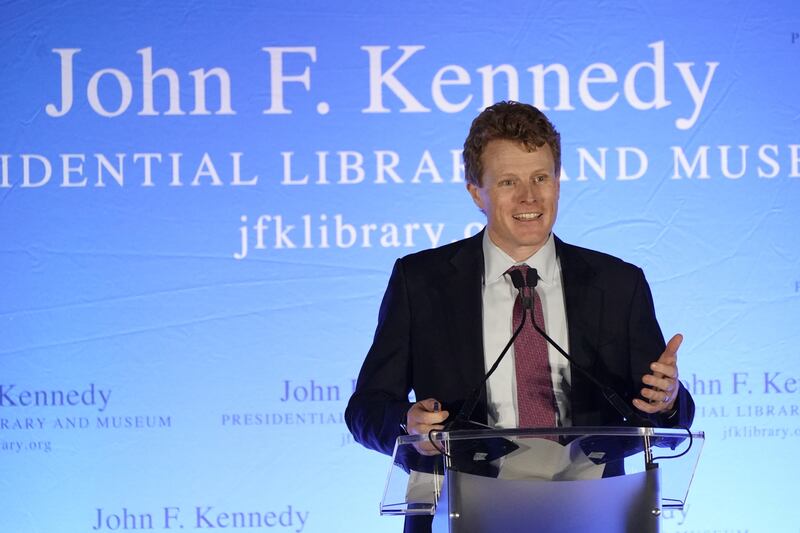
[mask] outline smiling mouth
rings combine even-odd
[[[513,219],[521,221],[530,221],[537,220],[542,217],[542,213],[521,213],[513,215]]]

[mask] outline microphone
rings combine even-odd
[[[599,388],[608,402],[623,419],[627,421],[634,419],[640,422],[646,420],[637,415],[633,410],[620,396],[613,388],[597,379],[592,373],[579,364],[537,324],[534,317],[535,293],[535,288],[538,282],[538,273],[536,269],[532,267],[528,269],[525,281],[525,286],[529,287],[531,295],[528,299],[530,303],[526,308],[530,310],[531,316],[531,322],[534,329],[551,345],[575,368],[595,385]],[[518,271],[513,271],[511,276],[516,273],[521,280],[522,276]],[[519,288],[515,282],[515,287]]]
[[[635,420],[639,423],[650,424],[647,420],[635,413],[613,388],[597,379],[591,372],[579,364],[541,328],[536,323],[534,318],[535,288],[538,283],[538,274],[537,269],[530,267],[524,277],[519,270],[512,270],[509,274],[513,285],[519,292],[523,308],[530,311],[532,327],[551,345],[576,369],[597,387],[601,390],[605,398],[618,414],[626,421]],[[465,424],[469,424],[469,419],[475,409],[484,389],[485,384],[496,369],[524,327],[528,313],[523,312],[521,322],[496,360],[479,385],[470,393],[456,417],[444,428],[449,431]]]
[[[528,272],[527,270],[525,283],[533,292],[538,283],[538,273],[535,268],[529,267]]]
[[[528,294],[524,289],[529,286],[534,287],[537,285],[535,280],[531,286],[530,284],[530,279],[523,279],[522,273],[518,270],[512,270],[509,274],[510,277],[514,286],[519,292],[523,309],[531,309],[533,302]],[[535,269],[529,269],[528,274],[530,275],[531,270],[536,274]],[[523,322],[526,316],[523,313]]]
[[[483,392],[485,384],[497,368],[514,342],[524,327],[527,314],[523,312],[521,321],[519,325],[512,335],[508,342],[483,379],[480,384],[473,389],[465,401],[457,415],[453,421],[447,424],[446,431],[457,429],[460,425],[470,424],[469,419],[474,411]],[[532,301],[529,296],[524,294],[524,290],[526,283],[521,273],[517,270],[513,270],[509,274],[515,288],[519,291],[522,298],[523,309],[532,306]]]

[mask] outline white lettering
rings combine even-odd
[[[616,149],[619,160],[619,169],[618,180],[623,181],[632,181],[641,178],[646,172],[648,168],[648,159],[646,153],[640,149],[635,147],[618,147]],[[632,154],[636,156],[639,162],[639,168],[635,173],[631,174],[628,173],[628,169],[627,158],[628,154]]]
[[[219,177],[217,171],[209,154],[208,153],[204,153],[200,164],[191,183],[191,186],[196,186],[200,185],[200,178],[203,176],[207,176],[211,178],[211,185],[216,186],[222,186],[223,184]]]
[[[202,69],[198,69],[190,71],[190,75],[194,77],[195,97],[195,103],[194,108],[189,115],[207,115],[211,114],[206,107],[206,82],[211,76],[216,77],[219,83],[219,109],[214,113],[218,115],[236,115],[235,111],[231,108],[231,83],[229,74],[225,69],[218,67],[206,71]]]
[[[624,81],[624,91],[626,98],[633,108],[640,110],[659,109],[668,106],[671,102],[665,98],[665,90],[664,45],[664,41],[658,41],[647,46],[654,50],[654,59],[652,63],[642,62],[635,64],[627,74]],[[643,69],[647,69],[653,72],[654,82],[654,94],[653,99],[649,102],[643,101],[636,92],[636,80],[637,74]]]
[[[600,159],[599,163],[585,148],[578,148],[579,162],[579,175],[576,179],[579,181],[587,181],[588,179],[585,166],[587,162],[601,180],[606,180],[606,155],[609,148],[601,147],[597,149],[600,155]]]
[[[84,154],[61,154],[60,156],[62,160],[62,187],[85,187],[87,183],[87,178],[83,176],[83,164],[85,160]],[[70,177],[73,173],[84,179],[78,182],[71,182]],[[77,163],[73,166],[73,160]]]
[[[519,84],[517,71],[513,66],[506,64],[495,67],[487,65],[476,70],[482,75],[483,99],[483,104],[481,109],[488,107],[497,101],[494,95],[494,79],[497,74],[502,73],[506,75],[507,95],[507,100],[519,100]]]
[[[768,173],[763,170],[761,166],[758,167],[757,172],[759,177],[766,178],[774,178],[779,173],[780,167],[776,159],[767,155],[767,150],[771,151],[774,156],[777,156],[778,152],[778,145],[761,145],[758,152],[759,159],[770,167],[771,171]]]
[[[284,54],[293,53],[304,54],[308,56],[313,64],[317,61],[316,47],[265,47],[261,49],[270,55],[270,73],[272,102],[270,107],[262,112],[265,114],[290,114],[293,112],[284,106],[284,85],[289,82],[301,83],[306,91],[310,91],[310,67],[306,66],[302,73],[298,75],[288,75],[284,73],[283,64],[283,60]]]
[[[64,48],[62,49],[56,48],[51,50],[60,56],[61,62],[61,109],[57,109],[52,103],[46,105],[45,110],[48,115],[54,117],[59,117],[63,116],[69,112],[73,103],[73,56],[82,49],[76,48]]]
[[[587,108],[593,111],[603,111],[612,107],[619,97],[619,92],[615,91],[604,101],[597,100],[589,93],[589,84],[612,83],[617,82],[617,74],[610,65],[603,63],[595,63],[585,68],[579,79],[579,95],[581,100]],[[599,71],[601,75],[596,77],[592,75],[592,71]]]
[[[183,153],[169,153],[172,163],[172,178],[169,186],[176,187],[183,185],[180,178],[180,161],[182,157]]]
[[[10,154],[0,154],[0,163],[2,170],[0,181],[0,188],[10,188],[9,175],[9,164]]]
[[[702,89],[699,87],[691,69],[694,63],[692,62],[673,63],[680,73],[682,78],[693,101],[694,109],[689,118],[680,118],[676,119],[675,124],[677,128],[684,130],[691,128],[695,123],[699,115],[704,103],[715,71],[719,63],[717,62],[706,62],[707,70]]]
[[[679,179],[683,177],[692,178],[696,168],[699,166],[701,172],[696,177],[699,179],[706,179],[710,177],[708,173],[707,155],[708,155],[709,146],[705,145],[699,147],[690,165],[682,147],[678,146],[671,147],[673,154],[673,174],[670,179]],[[683,169],[683,175],[680,174],[679,169]]]
[[[40,187],[49,182],[52,174],[52,168],[48,159],[38,154],[21,154],[23,165],[23,175],[22,188],[35,188]],[[31,160],[35,160],[41,163],[44,171],[42,177],[37,181],[31,181],[30,162]]]
[[[365,172],[363,166],[364,159],[361,153],[354,151],[339,151],[338,154],[340,162],[340,175],[339,184],[354,184],[361,183],[365,177]],[[350,178],[350,171],[354,171],[354,177]]]
[[[443,180],[429,151],[425,150],[415,173],[410,183],[420,183],[420,176],[425,173],[430,174],[431,176],[431,183],[442,183]]]
[[[796,177],[800,177],[800,145],[796,144],[789,145],[791,156],[791,169],[789,177],[793,178]]]
[[[169,109],[163,114],[168,115],[181,115],[185,114],[180,107],[180,87],[178,75],[174,69],[164,67],[153,73],[152,54],[152,47],[146,47],[136,51],[142,56],[142,78],[143,100],[142,110],[138,114],[144,116],[156,116],[161,114],[155,110],[153,102],[153,82],[158,77],[163,77],[167,79],[169,90]]]
[[[430,110],[422,105],[413,95],[395,76],[396,71],[413,55],[426,47],[417,44],[416,46],[399,46],[403,54],[390,68],[383,72],[382,61],[383,52],[389,49],[389,46],[364,46],[360,47],[369,54],[369,72],[370,102],[369,107],[362,109],[362,113],[389,113],[389,109],[383,105],[383,89],[384,85],[401,100],[404,106],[400,112],[429,112]]]
[[[103,154],[95,153],[94,155],[97,161],[97,180],[95,186],[98,187],[105,187],[105,183],[103,181],[103,173],[104,169],[108,172],[112,179],[116,181],[119,186],[123,186],[124,182],[123,171],[123,165],[125,154],[119,153],[115,154],[117,158],[117,168],[113,167],[108,159]]]
[[[472,100],[472,95],[468,95],[457,103],[450,103],[444,96],[442,89],[443,86],[460,85],[468,85],[471,80],[468,72],[463,68],[457,65],[448,65],[443,67],[435,74],[432,85],[432,95],[435,105],[442,111],[449,113],[456,113],[465,109]],[[447,73],[454,73],[456,78],[444,78]]]
[[[291,164],[294,152],[280,152],[283,160],[283,176],[282,185],[303,185],[308,183],[309,176],[307,174],[298,180],[292,179]]]
[[[452,164],[453,171],[451,183],[463,183],[465,180],[465,173],[463,159],[463,149],[458,149],[456,150],[451,150]]]
[[[154,159],[159,163],[161,163],[162,159],[161,153],[136,153],[133,157],[134,164],[143,158],[144,162],[144,178],[142,186],[149,187],[154,186],[152,179],[152,160]]]
[[[576,109],[570,104],[569,79],[569,73],[565,65],[556,63],[545,67],[540,64],[527,69],[532,74],[533,84],[533,105],[544,111],[551,109],[546,105],[545,98],[545,90],[544,79],[545,75],[552,72],[557,76],[558,82],[558,103],[554,109],[557,110],[572,110]]]
[[[120,115],[126,111],[130,105],[132,97],[132,86],[130,80],[124,73],[119,70],[111,68],[107,68],[98,71],[91,77],[87,86],[87,98],[92,109],[97,113],[102,116],[110,118]],[[116,110],[110,111],[105,108],[99,98],[98,88],[100,80],[103,76],[108,74],[112,76],[116,79],[120,89],[120,103]]]
[[[232,159],[232,180],[231,185],[235,186],[240,185],[252,186],[257,184],[258,179],[258,175],[254,175],[251,179],[244,181],[241,180],[241,158],[243,154],[242,152],[231,152],[230,155]]]
[[[377,184],[383,184],[387,183],[385,175],[387,175],[396,183],[403,183],[402,178],[396,173],[395,169],[399,163],[399,156],[397,152],[386,150],[376,150],[375,152],[377,169],[376,174],[377,174],[375,182]],[[388,164],[384,159],[388,156],[389,160]]]
[[[742,177],[746,172],[747,149],[750,147],[746,145],[740,145],[739,149],[741,156],[741,168],[740,172],[736,174],[732,174],[729,167],[729,151],[731,147],[728,145],[722,145],[718,147],[721,155],[721,170],[724,177],[731,179],[737,179]]]

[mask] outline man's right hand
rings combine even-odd
[[[407,432],[411,435],[424,435],[426,440],[414,443],[414,447],[420,454],[429,456],[436,455],[440,453],[427,438],[428,434],[431,430],[444,430],[442,423],[449,417],[448,411],[440,411],[441,404],[437,399],[429,398],[413,404],[407,413],[406,418],[406,424]]]

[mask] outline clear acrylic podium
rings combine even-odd
[[[662,510],[684,506],[704,440],[704,433],[678,429],[575,427],[548,429],[486,429],[439,432],[432,435],[434,442],[445,454],[434,456],[421,456],[412,444],[429,438],[425,436],[402,436],[397,440],[381,506],[381,515],[433,515],[433,532],[461,533],[568,532],[582,531],[647,533],[660,531]]]

